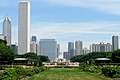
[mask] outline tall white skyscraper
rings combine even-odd
[[[6,37],[7,45],[11,45],[11,21],[9,17],[8,16],[4,19],[3,24],[3,35]]]
[[[119,40],[117,35],[113,35],[115,36],[112,36],[112,49],[113,51],[119,49]]]
[[[75,55],[83,55],[83,46],[82,41],[79,40],[75,42]]]
[[[18,12],[18,54],[23,54],[27,52],[30,52],[30,3],[27,1],[20,1],[18,7],[19,7]]]

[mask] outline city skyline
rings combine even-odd
[[[38,38],[37,42],[38,41],[40,41],[40,39],[47,38],[55,38],[60,45],[61,43],[62,52],[65,51],[67,51],[67,47],[66,47],[68,42],[73,42],[77,40],[82,40],[85,47],[89,47],[90,44],[95,43],[103,42],[107,43],[111,43],[112,41],[111,39],[112,35],[117,34],[119,35],[120,33],[120,27],[119,29],[120,23],[120,9],[119,7],[120,1],[115,1],[111,0],[107,1],[102,0],[98,1],[90,0],[76,0],[78,1],[70,0],[64,0],[60,1],[52,0],[32,0],[30,1],[31,5],[31,36],[35,34]],[[12,24],[12,43],[13,43],[17,42],[18,34],[17,35],[18,29],[18,1],[13,0],[9,1],[5,0],[0,2],[0,9],[3,10],[0,14],[0,33],[2,33],[2,24],[3,20],[7,15],[11,18]]]

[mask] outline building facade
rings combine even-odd
[[[55,39],[41,39],[39,43],[40,49],[40,54],[43,55],[48,56],[50,60],[55,60],[57,57],[57,41],[56,43]]]
[[[119,41],[118,36],[114,35],[113,37],[112,35],[112,49],[113,51],[119,49]]]
[[[27,52],[30,52],[30,3],[27,1],[20,1],[18,7],[19,7],[18,12],[18,54],[23,54]]]
[[[70,58],[74,56],[74,42],[68,42],[68,54],[67,59],[70,60]]]
[[[18,52],[18,46],[16,44],[12,44],[11,47],[15,54],[19,53]]]
[[[75,55],[83,55],[83,45],[82,41],[79,40],[75,42]]]
[[[89,51],[86,47],[83,49],[83,55],[87,55],[86,54],[90,53],[90,49]]]
[[[36,36],[32,36],[31,41],[33,42],[37,42],[37,37]]]
[[[10,45],[11,47],[11,21],[9,17],[6,17],[3,22],[3,35],[6,37],[7,45]]]
[[[57,59],[59,57],[60,53],[60,44],[57,44]]]
[[[98,44],[92,43],[94,44],[90,45],[90,52],[108,52],[112,51],[112,45],[109,43],[106,44],[102,42],[103,43]]]
[[[31,41],[30,46],[30,52],[37,53],[37,43],[33,41]]]

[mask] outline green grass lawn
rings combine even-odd
[[[115,80],[115,79],[104,77],[106,76],[102,76],[98,74],[87,72],[81,71],[80,69],[66,68],[55,68],[53,69],[47,70],[43,72],[33,76],[34,77],[32,77],[27,80]]]

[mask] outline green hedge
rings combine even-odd
[[[101,66],[91,65],[84,64],[80,64],[80,67],[78,67],[84,71],[92,72],[99,73],[101,72],[102,67]]]
[[[17,67],[19,68],[9,69],[11,68],[6,69],[2,72],[0,72],[0,80],[17,80],[23,78],[27,76],[31,76],[38,73],[43,71],[46,70],[45,68],[41,67],[36,67],[28,69]]]
[[[116,66],[110,67],[112,66],[100,66],[90,65],[84,64],[80,64],[80,67],[78,67],[84,71],[97,73],[104,74],[106,76],[114,78],[120,78],[120,66],[114,67]]]
[[[103,75],[108,76],[114,78],[120,78],[120,67],[112,67],[108,66],[110,67],[103,67],[102,70],[102,74],[105,74]]]

